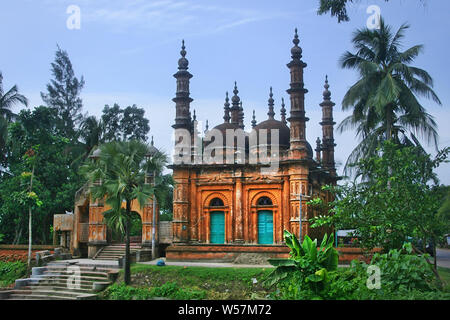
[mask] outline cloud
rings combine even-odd
[[[83,23],[107,25],[110,30],[117,32],[127,32],[132,28],[133,30],[166,32],[182,30],[186,34],[209,34],[251,23],[268,19],[272,19],[289,13],[266,12],[261,9],[249,9],[227,6],[210,5],[209,1],[204,2],[200,1],[195,3],[178,0],[145,1],[141,0],[127,1],[109,0],[99,0],[95,1],[78,1],[81,8]]]

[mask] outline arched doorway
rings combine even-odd
[[[225,244],[225,212],[223,211],[224,203],[220,198],[215,198],[210,201],[210,243],[215,244]]]
[[[270,198],[264,196],[259,198],[257,203],[258,209],[257,214],[258,212],[258,244],[273,244],[273,212],[271,209],[273,204]]]

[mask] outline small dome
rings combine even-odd
[[[282,148],[289,148],[290,144],[290,130],[288,126],[282,122],[277,120],[271,119],[264,121],[259,124],[253,128],[258,132],[261,129],[266,129],[268,133],[267,142],[269,145],[271,142],[271,130],[276,129],[280,130],[279,131],[279,146]],[[258,135],[258,140],[259,138],[259,133]]]

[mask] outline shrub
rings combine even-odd
[[[15,261],[17,262],[0,262],[0,287],[3,286],[7,286],[13,283],[14,283],[15,280],[25,276],[27,272],[27,267],[26,263],[19,261]]]

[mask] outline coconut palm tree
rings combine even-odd
[[[433,118],[418,101],[418,97],[430,98],[440,105],[441,102],[433,90],[433,81],[431,76],[424,70],[410,65],[423,50],[423,45],[417,45],[401,52],[401,41],[409,25],[403,24],[394,35],[390,26],[381,19],[379,29],[359,29],[354,33],[352,41],[357,53],[346,52],[341,58],[340,63],[342,68],[355,69],[359,72],[359,79],[346,93],[342,102],[342,110],[352,109],[352,114],[343,120],[338,127],[341,132],[348,129],[356,129],[356,134],[360,139],[360,143],[353,151],[347,161],[346,170],[351,164],[364,157],[373,156],[381,141],[392,139],[399,143],[420,145],[417,136],[425,137],[428,143],[432,141],[437,148],[437,125]]]
[[[3,87],[3,77],[0,71],[0,151],[5,147],[7,138],[7,130],[8,122],[15,118],[17,116],[12,112],[12,107],[17,104],[22,104],[28,107],[28,101],[26,97],[18,93],[18,88],[16,84],[9,90],[5,94]],[[2,156],[5,153],[1,152]]]
[[[162,172],[167,162],[167,156],[159,150],[140,141],[133,140],[131,141],[115,141],[101,145],[91,156],[87,163],[83,166],[81,170],[90,183],[90,190],[92,199],[103,199],[112,208],[104,213],[105,219],[108,225],[122,232],[126,235],[126,245],[124,269],[125,269],[125,275],[124,279],[126,284],[130,284],[130,232],[132,212],[131,209],[131,204],[133,200],[137,200],[141,207],[145,206],[146,201],[155,194],[155,189],[159,187],[157,182],[156,186],[150,184],[146,178],[149,172]],[[122,206],[125,202],[125,208]]]

